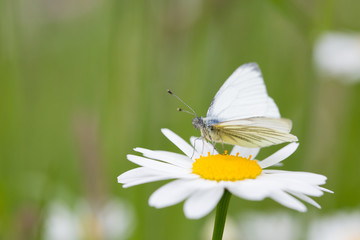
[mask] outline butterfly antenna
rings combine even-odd
[[[190,112],[186,110],[184,110],[180,108],[176,109],[179,111],[188,113],[193,115],[197,117],[198,117],[198,116],[194,110],[187,104],[181,99],[170,90],[168,88],[167,92],[178,99],[181,102],[192,111]]]
[[[177,111],[182,112],[188,113],[189,114],[194,115],[194,113],[188,111],[181,108],[177,108]]]

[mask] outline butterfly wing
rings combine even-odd
[[[252,148],[264,147],[272,145],[279,144],[285,142],[291,142],[298,141],[297,137],[289,133],[291,129],[291,122],[289,119],[277,118],[271,118],[257,117],[255,118],[250,118],[246,119],[234,120],[223,122],[212,125],[213,131],[217,136],[217,139],[225,143],[247,147]]]
[[[214,98],[211,104],[204,120],[211,129],[212,139],[216,141],[253,148],[258,147],[263,147],[281,143],[297,141],[297,137],[289,133],[291,129],[291,120],[280,118],[280,114],[277,106],[272,98],[268,96],[260,69],[256,63],[249,63],[241,66],[227,79]]]
[[[268,96],[261,72],[257,64],[255,63],[249,63],[241,66],[227,79],[214,98],[208,110],[206,117],[208,119],[215,119],[219,122],[238,119],[257,117],[279,118],[280,114],[278,109],[272,98]]]

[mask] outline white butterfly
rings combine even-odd
[[[219,90],[211,103],[205,118],[198,117],[194,111],[195,118],[192,121],[193,126],[201,131],[201,134],[207,141],[224,143],[252,148],[264,147],[281,143],[298,141],[297,137],[289,133],[292,126],[292,120],[281,118],[279,111],[273,99],[268,96],[264,82],[259,68],[256,63],[249,63],[241,66],[228,78]]]

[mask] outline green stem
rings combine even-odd
[[[228,208],[231,195],[231,193],[227,190],[226,189],[220,201],[217,206],[216,212],[215,223],[214,227],[213,236],[212,240],[222,240],[226,218]]]

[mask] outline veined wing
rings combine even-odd
[[[298,141],[297,137],[289,133],[291,126],[291,121],[287,119],[255,118],[249,118],[251,119],[229,121],[212,125],[213,131],[217,133],[220,139],[225,143],[247,147],[251,148],[264,147],[282,143],[287,142],[293,142]]]
[[[292,122],[290,119],[282,118],[275,118],[257,117],[253,117],[255,118],[240,119],[221,122],[214,125],[224,127],[228,129],[237,128],[238,126],[259,127],[271,129],[277,131],[289,133],[292,127]]]
[[[280,118],[280,113],[273,99],[268,96],[261,72],[257,64],[255,63],[249,63],[240,66],[225,82],[217,93],[212,102],[207,113],[207,118],[217,119],[220,121],[248,118],[253,117],[265,117]]]

